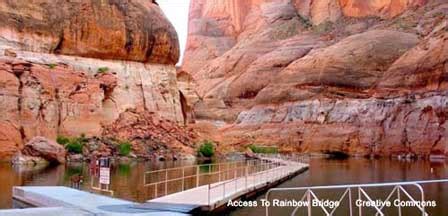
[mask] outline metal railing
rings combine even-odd
[[[244,160],[212,164],[193,165],[163,169],[145,172],[144,177],[144,186],[147,187],[153,186],[155,188],[154,193],[154,197],[158,197],[159,194],[158,185],[165,185],[162,195],[168,195],[168,183],[175,182],[180,182],[182,188],[178,192],[183,191],[187,189],[187,180],[194,181],[193,187],[198,187],[202,185],[201,182],[208,179],[205,177],[216,176],[218,182],[230,179],[235,178],[241,175],[239,171],[241,168],[249,166],[259,161],[260,160],[254,159],[250,160]],[[157,181],[152,181],[155,177]]]
[[[104,185],[105,188],[102,188],[102,184],[101,184],[98,182],[97,181],[98,186],[95,186],[94,179],[95,178],[91,178],[90,186],[90,190],[91,189],[95,191],[103,192],[108,193],[112,196],[114,196],[114,191],[110,189],[110,185],[108,184]]]
[[[272,154],[255,154],[261,160],[260,164],[254,166],[256,171],[251,173],[246,170],[245,175],[238,178],[231,179],[231,180],[211,185],[210,183],[208,186],[208,206],[212,203],[212,199],[211,195],[214,191],[218,191],[218,193],[223,193],[219,196],[214,196],[215,199],[223,200],[226,198],[231,196],[240,191],[246,191],[258,186],[260,184],[265,184],[282,178],[299,169],[306,159],[304,156],[291,154],[292,155]],[[229,184],[231,190],[227,189]]]
[[[210,205],[213,199],[224,199],[239,191],[247,190],[260,184],[265,183],[269,180],[275,180],[287,175],[291,169],[285,169],[292,166],[297,166],[298,162],[302,162],[304,158],[296,156],[287,156],[276,154],[257,154],[257,159],[246,160],[213,164],[194,165],[179,167],[163,169],[145,172],[144,177],[144,187],[154,187],[153,197],[156,198],[160,195],[164,196],[169,194],[169,187],[172,193],[173,188],[167,185],[172,183],[177,182],[180,189],[173,192],[179,192],[196,187],[207,185],[208,195],[208,204]],[[191,187],[187,187],[187,183],[190,183]],[[159,186],[165,187],[159,190]],[[210,194],[214,194],[213,198]]]
[[[276,162],[261,160],[261,163],[252,167],[250,166],[243,168],[239,168],[244,170],[245,174],[244,176],[240,176],[226,181],[208,185],[208,206],[212,203],[212,197],[211,195],[215,190],[220,195],[213,197],[213,198],[221,200],[231,196],[240,191],[244,191],[257,186],[259,184],[268,182],[268,180],[273,180],[282,178],[288,174],[287,169],[284,169],[287,165],[280,162]],[[249,168],[255,169],[255,172],[248,172]]]
[[[260,158],[271,159],[279,159],[285,162],[292,162],[307,163],[305,164],[309,163],[309,155],[307,154],[293,154],[295,153],[287,154],[262,154],[256,154],[256,156]]]
[[[292,212],[291,216],[296,215],[296,214],[300,208],[306,208],[307,212],[307,215],[312,215],[313,199],[321,203],[319,198],[316,194],[316,191],[321,190],[338,190],[342,189],[344,191],[340,197],[336,201],[340,204],[344,199],[348,199],[348,208],[349,212],[347,215],[354,216],[356,207],[359,216],[363,215],[363,209],[369,207],[375,209],[375,216],[379,215],[384,216],[386,204],[396,193],[398,202],[402,202],[402,195],[411,201],[423,216],[427,216],[428,214],[425,209],[425,198],[424,191],[421,184],[436,183],[447,183],[448,179],[444,179],[440,180],[430,180],[424,181],[402,182],[382,183],[364,184],[356,184],[344,185],[322,186],[302,187],[290,188],[275,188],[268,190],[265,197],[268,202],[272,192],[279,192],[284,191],[289,192],[293,191],[298,192],[305,192],[299,201],[306,204],[302,205],[297,205]],[[367,206],[361,205],[353,206],[353,191],[357,192],[357,200],[363,201],[365,200],[372,203],[374,202],[366,190],[366,188],[388,188],[392,186],[392,189],[386,198],[378,205],[371,205]],[[317,205],[313,207],[319,208],[328,216],[332,216],[341,204],[329,209],[322,205]],[[414,198],[403,186],[412,186],[416,188],[419,193],[418,198]],[[402,216],[402,205],[397,205],[398,215]],[[269,206],[266,206],[266,216],[269,216]]]

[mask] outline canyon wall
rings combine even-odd
[[[212,2],[193,0],[191,4],[188,41],[182,71],[191,75],[198,99],[193,108],[195,120],[215,123],[223,135],[220,141],[230,146],[244,146],[251,143],[280,146],[283,151],[314,152],[341,152],[353,155],[390,155],[411,154],[423,156],[447,154],[448,140],[447,118],[448,114],[448,34],[447,30],[448,2],[441,0],[370,1],[352,0],[317,0],[231,1],[217,0]]]
[[[148,0],[126,1],[101,1],[89,0],[71,1],[28,0],[24,1],[0,1],[0,108],[0,158],[7,159],[21,148],[23,143],[35,136],[43,136],[54,139],[57,135],[76,136],[83,134],[90,136],[101,135],[103,127],[114,122],[120,114],[130,109],[181,125],[185,120],[182,112],[179,90],[177,86],[175,65],[179,55],[179,46],[176,32],[157,5]]]

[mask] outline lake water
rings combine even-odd
[[[437,179],[448,178],[448,164],[442,161],[437,162],[423,161],[418,161],[408,162],[385,159],[372,160],[368,159],[354,159],[337,160],[319,159],[315,158],[310,160],[310,170],[278,186],[280,187],[289,187],[312,186],[343,184],[374,183]],[[440,184],[441,183],[424,185],[425,196],[426,200],[432,200],[436,201],[437,208],[428,208],[430,215],[442,216],[443,215],[448,215],[448,183]],[[265,215],[265,208],[261,207],[255,208],[243,208],[237,209],[229,213],[231,216],[258,216]],[[303,193],[289,191],[282,193],[272,194],[271,199],[276,198],[282,199],[286,198],[300,200]],[[319,198],[337,200],[337,195],[341,196],[343,191],[326,191],[316,192]],[[384,199],[392,189],[388,187],[385,192],[379,189],[367,190],[374,200],[379,198]],[[290,215],[294,208],[269,208],[270,215]],[[340,210],[336,211],[334,215],[348,215],[348,203],[341,203]],[[403,208],[403,215],[422,215],[414,208]],[[374,215],[373,209],[365,209],[362,215]],[[386,215],[397,215],[396,208],[389,210]],[[313,215],[324,215],[322,212],[315,208],[313,208]],[[404,187],[413,195],[417,193],[413,188]],[[295,215],[307,215],[305,209]],[[266,196],[262,195],[257,198],[258,201]],[[357,209],[354,214],[357,215]]]
[[[12,167],[9,163],[0,164],[0,208],[12,208],[11,190],[13,186],[24,185],[58,185],[73,186],[73,176],[83,175],[83,183],[79,186],[83,190],[90,191],[134,201],[142,202],[154,197],[154,188],[144,186],[144,175],[145,171],[196,164],[196,161],[177,161],[175,162],[163,162],[153,163],[137,162],[126,164],[117,164],[112,166],[110,178],[111,184],[107,192],[100,192],[94,188],[98,186],[98,182],[96,178],[90,175],[91,171],[87,163],[63,165],[50,167],[40,170],[29,170]],[[368,183],[435,179],[448,178],[447,163],[443,162],[417,161],[407,162],[385,159],[374,160],[358,159],[332,160],[313,157],[310,161],[310,169],[304,173],[278,186],[281,187],[290,187],[322,185]],[[424,187],[426,200],[434,200],[438,203],[436,208],[429,208],[430,215],[448,215],[448,184],[431,184]],[[225,214],[240,216],[245,215],[252,215],[257,216],[264,215],[265,210],[262,206],[255,208],[241,208],[230,211]],[[302,196],[297,192],[287,192],[283,193],[273,194],[273,198],[293,198],[298,199]],[[270,208],[271,215],[289,215],[293,209],[290,208]],[[331,191],[322,191],[317,195],[325,198],[336,199],[336,193]],[[372,191],[372,196],[378,198],[387,195],[379,190]],[[404,215],[417,215],[417,210],[405,210]],[[193,187],[195,180],[191,180],[185,187]],[[164,186],[160,184],[159,191],[163,191]],[[201,169],[201,172],[210,172],[206,169]],[[348,209],[341,206],[341,212]],[[318,213],[313,211],[313,215],[324,215]],[[168,190],[176,188],[169,185]],[[257,199],[259,200],[265,196],[261,195]],[[342,213],[337,215],[346,215]],[[175,191],[167,191],[170,193]]]

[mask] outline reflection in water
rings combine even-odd
[[[72,163],[65,165],[52,166],[38,169],[33,169],[25,167],[15,167],[10,165],[10,163],[0,163],[0,208],[12,208],[12,186],[65,186],[79,188],[83,190],[106,195],[111,195],[107,192],[101,192],[91,186],[99,187],[98,177],[92,174],[88,163]],[[147,187],[144,187],[143,178],[145,171],[196,164],[196,161],[172,161],[170,162],[158,162],[154,163],[140,162],[133,162],[125,164],[113,164],[111,168],[110,177],[110,183],[109,190],[114,191],[112,196],[134,201],[143,202],[149,199],[152,193]]]
[[[349,184],[419,180],[448,178],[447,164],[443,162],[432,162],[426,161],[406,162],[384,159],[378,160],[356,159],[339,160],[311,159],[310,164],[310,170],[284,183],[279,187],[292,187],[318,185]],[[110,195],[110,193],[92,189],[92,185],[95,187],[99,185],[98,178],[93,175],[87,163],[81,163],[56,166],[35,170],[14,168],[8,163],[0,164],[0,208],[12,208],[11,190],[14,185],[55,185],[74,186],[72,181],[78,181],[77,177],[82,178],[79,187],[83,190]],[[154,196],[154,188],[144,186],[144,175],[145,171],[196,164],[194,161],[177,161],[175,162],[160,162],[156,163],[134,162],[123,164],[113,164],[111,168],[109,190],[114,192],[112,196],[134,201],[143,202]],[[448,207],[445,202],[448,198],[448,184],[433,184],[425,186],[426,199],[437,200],[438,207],[429,209],[432,215],[448,215]],[[264,215],[264,208],[243,208],[230,212],[231,215]],[[290,209],[284,208],[282,209],[272,209],[273,215],[289,215]],[[290,193],[276,194],[277,198],[296,198],[301,195],[289,192]],[[179,182],[167,185],[168,193],[173,192],[181,187]],[[216,167],[202,166],[199,172],[204,173],[216,171]],[[323,191],[318,195],[329,198],[336,197],[335,192]],[[195,186],[195,179],[191,179],[191,183],[186,182],[187,188]],[[385,195],[380,194],[380,190],[373,194],[377,198]],[[159,185],[159,191],[165,191],[165,185]],[[415,215],[417,211],[413,211],[404,215]],[[174,173],[172,177],[180,174]],[[229,177],[233,176],[233,171]]]
[[[358,159],[336,160],[314,159],[310,159],[310,170],[280,185],[279,187],[291,187],[348,184],[369,183],[394,182],[418,180],[440,179],[448,178],[448,165],[444,162],[417,161],[413,162],[405,162],[401,161],[384,159],[378,160]],[[448,215],[448,205],[446,205],[448,198],[448,183],[443,184],[432,184],[424,186],[426,200],[434,200],[438,203],[436,208],[429,208],[430,215]],[[252,215],[256,216],[265,215],[265,209],[261,207],[255,208],[242,208],[231,212],[230,215]],[[295,193],[290,191],[288,192],[273,194],[273,198],[279,198],[300,199],[303,194]],[[317,196],[330,199],[336,199],[337,195],[340,196],[343,191],[321,191]],[[272,208],[270,212],[274,215],[290,215],[292,208]],[[379,189],[369,190],[374,199],[383,199],[388,195]],[[413,209],[407,208],[403,215],[422,215]],[[339,211],[334,215],[347,215],[343,211]],[[317,211],[313,210],[313,215],[323,215]],[[296,215],[306,215],[305,212],[300,212]],[[372,215],[371,212],[365,212],[365,215]],[[265,197],[263,195],[257,198],[259,200]],[[409,188],[414,194],[417,192]],[[397,214],[387,214],[391,216]],[[391,188],[388,188],[390,193]],[[346,208],[341,210],[347,210]]]

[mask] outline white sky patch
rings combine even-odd
[[[188,29],[188,17],[190,0],[157,0],[157,2],[169,20],[173,25],[177,32],[179,38],[180,48],[180,53],[181,55],[178,64],[179,66],[182,61],[184,52],[186,44]]]

